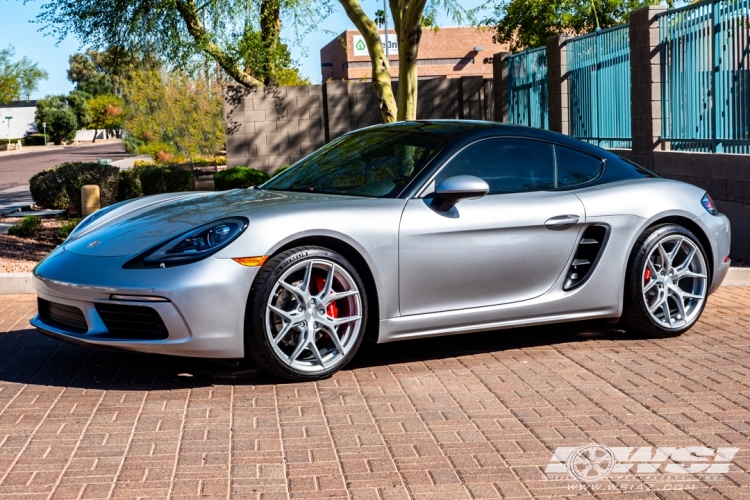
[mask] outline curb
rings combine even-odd
[[[36,293],[32,285],[32,273],[0,273],[0,295],[19,294],[29,294]]]
[[[729,287],[750,286],[750,268],[730,267],[729,271],[727,275],[722,283],[721,287]]]
[[[21,294],[29,294],[36,293],[32,285],[32,273],[0,273],[0,295]],[[750,268],[738,268],[730,268],[728,273],[721,286],[724,287],[739,287],[750,286]]]

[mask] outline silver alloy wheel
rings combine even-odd
[[[360,292],[354,279],[342,266],[329,260],[315,259],[294,264],[277,280],[267,302],[265,316],[265,328],[267,337],[278,359],[294,370],[309,373],[321,372],[339,364],[356,344],[362,325],[362,306]]]
[[[642,293],[645,304],[653,320],[661,327],[667,329],[680,329],[693,323],[701,312],[707,294],[707,269],[702,252],[690,238],[673,234],[660,239],[649,254],[642,272]]]

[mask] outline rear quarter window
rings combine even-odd
[[[557,186],[561,188],[567,188],[588,183],[600,176],[603,166],[603,161],[599,158],[575,150],[560,146],[556,146],[557,178]]]

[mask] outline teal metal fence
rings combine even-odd
[[[547,59],[546,47],[529,50],[510,56],[508,60],[508,84],[509,100],[508,119],[510,123],[545,129],[549,129],[548,109]]]
[[[569,125],[570,135],[605,148],[632,148],[631,117],[631,94],[629,26],[625,24],[604,30],[599,30],[567,41],[566,45],[569,99]]]
[[[661,53],[662,117],[662,140],[669,143],[672,150],[750,154],[750,0],[708,0],[700,3],[666,12],[659,17],[659,30]]]

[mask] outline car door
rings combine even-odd
[[[408,200],[402,216],[399,235],[399,302],[401,316],[504,304],[532,299],[548,291],[563,271],[575,246],[580,227],[585,218],[583,205],[575,195],[554,188],[557,184],[553,145],[539,141],[511,138],[492,138],[473,143],[454,156],[438,173],[426,192],[448,177],[463,174],[474,175],[485,180],[490,188],[488,195],[476,200],[463,200],[449,211],[439,212],[432,207],[429,195]]]

